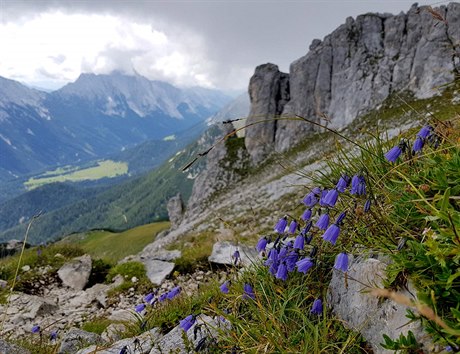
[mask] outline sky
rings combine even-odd
[[[307,53],[311,41],[316,38],[321,39],[345,22],[346,18],[368,12],[391,13],[395,14],[408,10],[414,1],[390,0],[198,0],[0,0],[0,76],[19,81],[29,85],[49,89],[56,89],[77,79],[81,73],[107,74],[115,70],[131,74],[139,74],[153,80],[163,80],[182,87],[199,86],[230,91],[245,91],[256,66],[269,62],[277,64],[282,71],[288,72],[290,63]],[[438,6],[449,2],[422,1],[418,4]]]

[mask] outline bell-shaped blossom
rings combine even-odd
[[[35,334],[39,333],[41,329],[39,325],[34,325],[31,330],[31,332]]]
[[[420,131],[417,134],[417,136],[423,139],[424,139],[428,138],[431,134],[433,129],[430,125],[425,125],[427,126],[422,127]]]
[[[143,304],[140,304],[136,305],[135,310],[137,313],[141,313],[145,308],[145,304],[141,303]]]
[[[322,214],[319,218],[315,225],[317,227],[322,230],[326,230],[329,224],[329,214]]]
[[[268,239],[264,236],[265,237],[260,238],[256,246],[256,248],[259,253],[263,251],[265,251],[266,247],[268,243]]]
[[[189,315],[184,319],[180,321],[180,327],[186,332],[193,326],[196,321],[196,317],[193,315]]]
[[[144,301],[147,303],[149,303],[153,300],[154,296],[153,293],[149,293],[144,297]]]
[[[274,231],[275,231],[281,234],[284,233],[285,230],[287,225],[287,217],[284,217],[280,219],[276,225],[275,224]]]
[[[329,227],[322,236],[324,240],[329,242],[333,245],[335,245],[337,241],[340,232],[340,228],[335,224],[333,224],[329,226]]]
[[[346,175],[342,175],[337,183],[336,188],[339,192],[343,193],[346,189],[348,186],[351,178]]]
[[[299,257],[298,253],[294,251],[292,251],[286,256],[285,261],[286,267],[288,272],[292,272],[295,268]]]
[[[385,154],[385,157],[387,161],[391,162],[395,162],[399,157],[402,153],[402,150],[399,145],[396,145]]]
[[[351,194],[362,195],[366,194],[366,187],[365,178],[361,175],[354,175],[352,179],[352,184],[350,192]]]
[[[327,194],[328,194],[329,190],[325,189],[321,192],[321,196],[319,202],[320,206],[325,207],[329,206],[325,198],[326,198]]]
[[[413,145],[412,149],[413,153],[417,153],[417,152],[421,151],[424,145],[424,141],[421,137],[417,137]]]
[[[296,249],[303,249],[304,247],[305,238],[302,233],[298,235],[295,240],[293,248],[294,247]]]
[[[324,198],[324,202],[327,206],[332,207],[334,207],[337,201],[338,197],[338,191],[335,189],[330,189]]]
[[[302,220],[305,221],[310,220],[311,216],[312,216],[312,212],[311,208],[307,208],[309,209],[306,209],[303,213],[301,217]]]
[[[288,232],[291,234],[292,234],[296,233],[298,224],[295,220],[292,220],[289,226],[289,228]]]
[[[311,207],[315,206],[318,201],[318,200],[313,192],[310,192],[304,197],[303,202],[308,208],[313,208]]]
[[[179,286],[177,286],[170,290],[167,294],[167,299],[171,300],[176,297],[180,293],[181,289]]]
[[[306,257],[296,262],[296,264],[298,272],[304,273],[304,274],[308,272],[308,271],[314,264],[311,259],[312,258]]]
[[[310,313],[318,315],[321,315],[323,311],[323,305],[321,299],[317,298],[313,303]]]
[[[335,261],[334,268],[340,270],[344,272],[347,272],[348,270],[348,255],[345,253],[341,253],[337,255]]]
[[[276,274],[275,277],[284,281],[288,280],[287,279],[287,268],[285,263],[283,261],[279,266]]]
[[[227,294],[229,293],[229,283],[230,282],[226,281],[219,287],[222,293]]]
[[[244,285],[244,293],[243,297],[247,298],[247,297],[251,298],[255,300],[255,294],[251,285],[247,283],[245,284]]]

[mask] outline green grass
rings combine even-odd
[[[64,182],[68,181],[73,182],[79,182],[87,180],[97,180],[103,178],[110,178],[127,174],[128,172],[128,164],[124,162],[117,162],[110,160],[103,161],[99,161],[97,166],[81,169],[72,168],[72,167],[59,168],[53,171],[46,172],[40,176],[31,178],[23,184],[29,190],[48,184],[56,182]]]
[[[117,233],[100,230],[87,232],[89,233],[72,235],[60,241],[59,243],[73,243],[77,245],[87,253],[96,258],[100,258],[115,263],[127,256],[139,253],[144,247],[153,241],[158,233],[169,228],[170,222],[158,222],[136,227],[123,232]]]

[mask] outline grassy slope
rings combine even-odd
[[[158,233],[170,227],[170,222],[159,222],[140,226],[118,233],[108,231],[100,230],[91,231],[87,233],[71,235],[58,243],[68,243],[78,245],[84,252],[89,254],[94,258],[100,258],[110,262],[116,262],[129,255],[138,254],[145,246],[153,241]]]

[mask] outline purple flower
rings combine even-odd
[[[229,283],[230,282],[226,281],[219,287],[222,293],[227,294],[229,293],[229,287],[228,289]]]
[[[241,258],[239,250],[237,250],[233,253],[232,257],[234,260],[234,265],[235,265],[239,262],[237,261],[241,261]]]
[[[395,146],[385,154],[385,157],[387,161],[391,162],[395,162],[401,154],[402,152],[402,151],[398,144],[397,146]]]
[[[144,301],[148,303],[149,303],[153,300],[154,296],[153,293],[149,293],[144,297]]]
[[[362,195],[366,194],[366,186],[364,177],[361,175],[354,175],[352,179],[352,186],[350,192],[351,194]]]
[[[287,279],[287,268],[285,263],[283,261],[279,266],[276,274],[275,277],[284,281],[288,280]]]
[[[322,236],[324,240],[329,242],[333,245],[335,245],[340,232],[340,228],[335,224],[333,224],[329,226],[329,227]]]
[[[305,258],[296,262],[296,265],[299,273],[300,272],[306,274],[307,272],[314,264],[310,258],[308,257]]]
[[[320,195],[321,193],[321,188],[319,187],[314,187],[311,192],[312,193],[316,195]]]
[[[296,237],[293,248],[294,247],[296,249],[303,249],[304,247],[305,238],[304,238],[303,234],[300,234]]]
[[[141,313],[145,308],[145,304],[141,303],[143,304],[140,304],[136,305],[135,310],[137,313]]]
[[[260,238],[256,246],[256,248],[259,253],[263,251],[265,251],[268,241],[266,237],[261,237],[263,238]]]
[[[40,326],[38,325],[34,325],[31,330],[32,333],[36,334],[40,332],[41,330]]]
[[[304,197],[303,202],[307,207],[312,208],[318,201],[316,197],[314,192],[313,191],[309,193]]]
[[[285,246],[280,249],[278,256],[278,258],[280,261],[284,259],[288,252],[290,247],[289,246],[287,243]]]
[[[269,268],[269,272],[274,276],[275,276],[278,270],[278,263],[276,262],[275,264],[275,262],[271,264]]]
[[[186,332],[193,326],[196,321],[196,317],[193,315],[189,315],[184,319],[180,321],[180,327]]]
[[[316,223],[315,226],[322,230],[326,230],[329,224],[329,215],[327,214],[322,214]]]
[[[421,137],[417,137],[413,145],[413,146],[412,150],[414,154],[415,153],[421,151],[424,145],[424,142],[422,138]]]
[[[167,297],[168,293],[164,293],[160,295],[159,300],[161,302],[165,301]]]
[[[304,221],[306,221],[310,219],[312,215],[312,211],[309,207],[309,209],[306,209],[302,215],[301,218]]]
[[[245,283],[244,286],[244,293],[243,298],[247,298],[247,297],[251,298],[255,300],[255,295],[253,289],[251,285],[247,283]]]
[[[335,269],[340,270],[344,272],[347,272],[348,268],[348,255],[345,253],[341,253],[337,255],[334,266]]]
[[[423,139],[425,139],[431,135],[432,131],[433,128],[431,126],[427,125],[423,127],[422,127],[417,136]]]
[[[340,225],[346,216],[346,212],[341,212],[343,213],[340,213],[336,220],[335,224]]]
[[[346,189],[347,188],[350,181],[350,178],[346,175],[342,175],[339,180],[336,186],[336,188],[339,192],[343,193]]]
[[[299,256],[298,256],[297,252],[292,252],[285,258],[285,262],[286,266],[288,272],[292,272],[295,269],[297,261]]]
[[[53,330],[52,332],[51,330],[50,336],[50,340],[52,341],[57,339],[58,333],[57,335],[57,330]]]
[[[266,266],[270,265],[274,263],[277,263],[278,259],[278,253],[276,249],[274,248],[269,251],[268,258],[265,263]]]
[[[274,232],[275,231],[281,234],[285,232],[284,231],[287,225],[287,219],[288,218],[284,217],[280,219],[274,228]]]
[[[371,200],[369,199],[367,199],[364,205],[364,211],[365,213],[369,212],[371,205]]]
[[[177,287],[175,287],[168,292],[166,298],[167,296],[167,299],[171,300],[175,297],[180,293],[181,289],[178,285]]]
[[[338,197],[338,191],[335,189],[331,189],[324,198],[324,203],[329,206],[332,207],[334,207],[337,201]]]
[[[320,206],[325,207],[329,206],[328,205],[328,204],[325,199],[329,191],[326,189],[325,189],[321,192],[321,196],[319,202]]]
[[[323,307],[321,299],[317,298],[319,299],[314,300],[310,313],[317,315],[321,315],[323,311]]]
[[[291,234],[292,234],[296,233],[298,224],[297,223],[295,220],[292,220],[290,224],[288,232]]]

